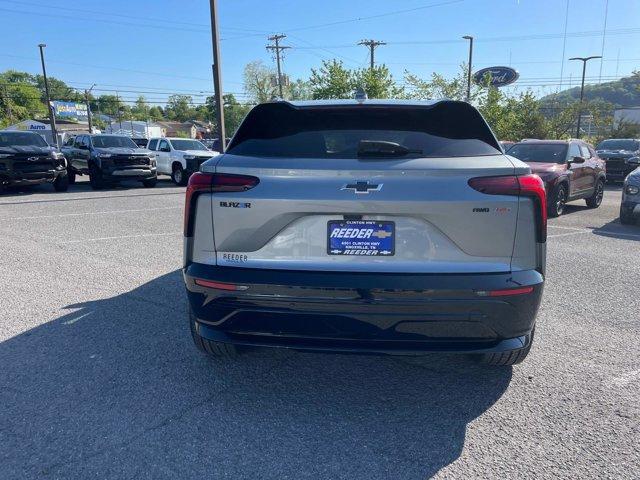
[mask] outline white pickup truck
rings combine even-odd
[[[178,138],[151,138],[148,145],[148,149],[155,153],[157,168],[157,175],[163,174],[170,175],[173,181],[178,185],[186,185],[191,174],[199,170],[200,165],[206,160],[219,154],[219,152],[210,150],[200,142],[192,139]]]

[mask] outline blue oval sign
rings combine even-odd
[[[476,72],[473,76],[474,82],[479,85],[485,85],[487,75],[488,77],[489,85],[493,87],[502,87],[514,83],[519,77],[519,73],[512,68],[503,66],[492,67],[484,68]]]

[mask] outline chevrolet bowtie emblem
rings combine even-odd
[[[372,233],[371,236],[376,237],[380,239],[382,239],[393,236],[392,235],[392,233],[384,230],[377,230]]]
[[[355,183],[349,184],[344,185],[340,190],[353,190],[357,194],[367,194],[371,191],[380,191],[383,185],[384,184],[371,184],[366,181],[356,181]]]
[[[27,160],[30,161],[37,161],[38,159],[37,155],[36,157],[28,157]]]

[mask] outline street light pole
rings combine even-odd
[[[470,102],[471,91],[472,73],[472,67],[473,45],[473,40],[474,40],[473,36],[466,35],[461,38],[469,40],[469,53],[468,64],[467,81],[466,102]]]
[[[49,113],[52,136],[55,146],[58,147],[57,129],[55,119],[55,112],[51,103],[48,81],[45,64],[44,55],[44,50],[43,50],[46,46],[46,44],[39,44],[38,46],[39,48],[45,88],[47,107]]]
[[[580,138],[580,133],[582,110],[584,92],[584,88],[586,69],[586,65],[589,60],[595,59],[602,58],[602,56],[591,56],[589,57],[573,57],[569,59],[570,61],[575,60],[583,61],[582,77],[580,95],[579,107],[577,123],[576,134],[576,138]]]
[[[212,66],[214,89],[214,99],[217,107],[216,112],[216,118],[218,125],[218,132],[220,144],[220,151],[222,154],[225,150],[225,133],[224,110],[220,62],[219,41],[219,36],[217,20],[217,4],[216,0],[210,0],[211,33],[212,37],[212,44],[213,62]]]
[[[97,84],[93,84],[87,91],[85,88],[85,101],[87,108],[88,120],[88,124],[89,134],[93,133],[92,126],[92,116],[89,99],[89,95],[90,93],[96,85]]]

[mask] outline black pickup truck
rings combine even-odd
[[[154,187],[157,181],[156,164],[155,156],[150,150],[139,148],[128,136],[97,134],[93,135],[79,135],[68,141],[61,149],[68,161],[69,182],[74,184],[76,176],[88,174],[92,188],[97,189],[126,180],[140,181],[146,187]]]
[[[67,164],[63,155],[47,144],[43,137],[36,133],[20,131],[0,131],[0,191],[9,186],[35,185],[45,183],[51,183],[56,191],[66,191],[69,185],[66,168]]]

